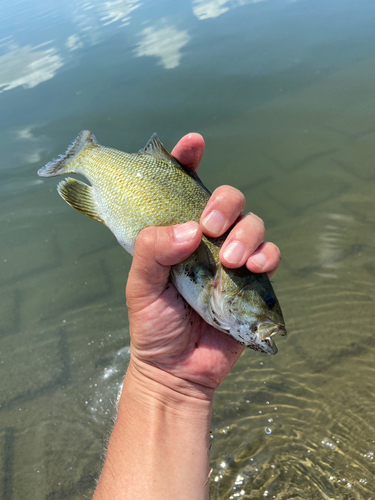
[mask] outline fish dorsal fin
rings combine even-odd
[[[187,167],[179,162],[164,146],[159,139],[156,133],[154,133],[149,140],[144,148],[139,151],[138,154],[148,154],[153,156],[153,157],[161,159],[182,170],[191,177],[205,190],[208,195],[211,195],[210,191],[206,188],[200,179],[195,171],[191,168]]]
[[[139,154],[148,154],[173,164],[176,166],[181,166],[178,162],[164,146],[159,139],[156,133],[154,133],[149,140],[144,148],[139,151]]]
[[[92,192],[92,187],[82,182],[72,178],[67,178],[58,184],[57,189],[60,195],[69,205],[93,219],[105,224],[103,220],[98,214]]]

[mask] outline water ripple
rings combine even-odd
[[[375,487],[375,450],[374,393],[371,376],[374,371],[375,342],[373,336],[373,317],[374,285],[364,280],[345,285],[345,289],[312,281],[282,291],[283,300],[293,308],[293,327],[290,337],[278,345],[282,356],[258,358],[245,352],[232,374],[223,384],[216,396],[212,435],[212,465],[211,498],[223,500],[228,498],[327,499],[369,499]],[[361,329],[356,328],[359,317]]]

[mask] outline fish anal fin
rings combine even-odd
[[[71,178],[67,178],[58,184],[57,189],[60,195],[69,205],[91,218],[105,224],[104,220],[98,215],[92,192],[92,187],[78,180]]]

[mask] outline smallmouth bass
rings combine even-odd
[[[38,171],[39,176],[50,177],[71,173],[81,174],[89,180],[91,186],[72,178],[67,178],[59,183],[57,189],[62,198],[74,208],[107,226],[126,250],[133,255],[137,236],[144,227],[173,225],[191,221],[198,222],[211,194],[203,184],[195,172],[179,163],[164,147],[155,134],[151,138],[143,149],[136,153],[130,154],[100,145],[93,134],[83,130],[64,155],[50,162]],[[202,317],[209,324],[233,337],[238,342],[255,350],[274,355],[278,350],[273,339],[273,335],[286,335],[284,320],[278,301],[267,275],[251,273],[245,266],[237,269],[229,269],[222,265],[219,259],[219,252],[228,232],[219,238],[203,237],[198,249],[186,260],[171,268],[171,280],[184,298]]]

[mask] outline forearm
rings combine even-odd
[[[118,410],[118,416],[110,439],[105,464],[93,500],[118,500],[122,499],[143,500],[186,500],[201,500],[208,499],[209,449],[209,433],[212,410],[212,398],[209,393],[204,393],[202,397],[188,396],[177,388],[173,388],[173,376],[166,374],[167,385],[156,382],[137,370],[131,362],[126,376]]]

